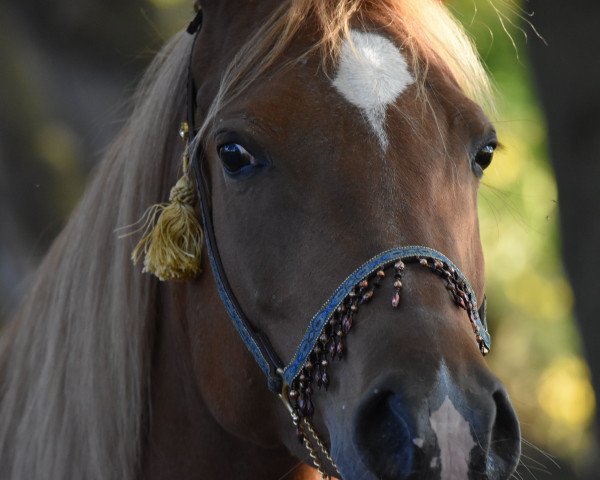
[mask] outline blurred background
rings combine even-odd
[[[473,37],[497,89],[498,113],[493,116],[503,148],[485,175],[479,198],[482,238],[487,264],[489,319],[495,345],[488,361],[508,388],[520,417],[525,440],[523,461],[516,475],[519,479],[598,479],[595,385],[600,378],[600,323],[596,322],[600,305],[600,262],[597,251],[600,244],[600,120],[600,72],[598,28],[600,24],[600,2],[574,0],[566,4],[557,0],[453,0],[446,2]],[[55,0],[51,2],[4,0],[0,24],[0,222],[0,321],[6,321],[26,289],[30,276],[82,193],[88,176],[130,112],[130,98],[145,66],[168,37],[192,18],[192,0]]]

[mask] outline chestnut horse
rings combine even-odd
[[[487,367],[481,353],[488,350],[474,298],[484,299],[484,268],[478,228],[476,191],[498,140],[480,105],[490,98],[486,75],[468,39],[438,0],[204,0],[202,25],[197,34],[179,33],[158,55],[140,88],[134,113],[104,160],[75,213],[50,250],[21,309],[2,337],[0,412],[0,479],[282,479],[295,477],[311,459],[293,429],[289,411],[269,389],[262,371],[231,321],[210,271],[207,248],[200,263],[205,271],[190,282],[160,282],[131,264],[129,257],[136,238],[117,239],[116,228],[136,222],[148,205],[164,200],[179,174],[183,144],[176,133],[189,111],[186,91],[193,84],[196,162],[202,165],[215,239],[224,273],[243,311],[282,360],[296,358],[311,319],[345,278],[371,258],[406,245],[428,245],[420,264],[394,260],[395,275],[373,295],[370,284],[394,273],[380,263],[358,293],[371,302],[356,314],[350,335],[347,317],[330,357],[320,351],[337,330],[334,313],[298,370],[280,393],[295,417],[322,438],[311,452],[325,474],[347,479],[508,479],[520,456],[520,428],[504,388]],[[311,361],[330,359],[327,379],[319,363],[318,383],[330,388],[316,391],[308,408]],[[335,314],[358,305],[354,286]]]

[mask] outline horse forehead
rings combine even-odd
[[[369,124],[384,151],[389,143],[385,129],[386,111],[408,87],[414,83],[414,79],[409,69],[406,59],[398,47],[386,37],[376,33],[352,30],[349,38],[343,43],[338,68],[332,83],[336,90],[350,103],[357,107]]]

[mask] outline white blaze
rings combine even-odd
[[[387,107],[395,101],[414,81],[404,57],[396,45],[386,38],[378,34],[351,30],[351,43],[347,39],[342,47],[339,66],[333,85],[349,102],[360,108],[374,131],[383,150],[387,150],[388,140],[385,128],[385,120]]]
[[[468,480],[468,475],[470,451],[476,444],[470,432],[470,425],[457,410],[450,399],[447,396],[439,409],[431,414],[430,421],[433,430],[437,437],[439,447],[441,453],[440,457],[441,463],[441,480]]]

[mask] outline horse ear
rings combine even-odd
[[[195,185],[190,177],[189,166],[190,162],[189,147],[189,125],[184,122],[180,129],[180,134],[186,143],[182,161],[183,167],[183,174],[171,190],[168,203],[157,204],[149,208],[141,219],[144,221],[142,229],[144,233],[132,253],[131,257],[134,265],[144,256],[143,271],[153,274],[161,280],[189,280],[195,278],[201,271],[200,264],[203,239],[203,232],[194,208],[197,198]]]

